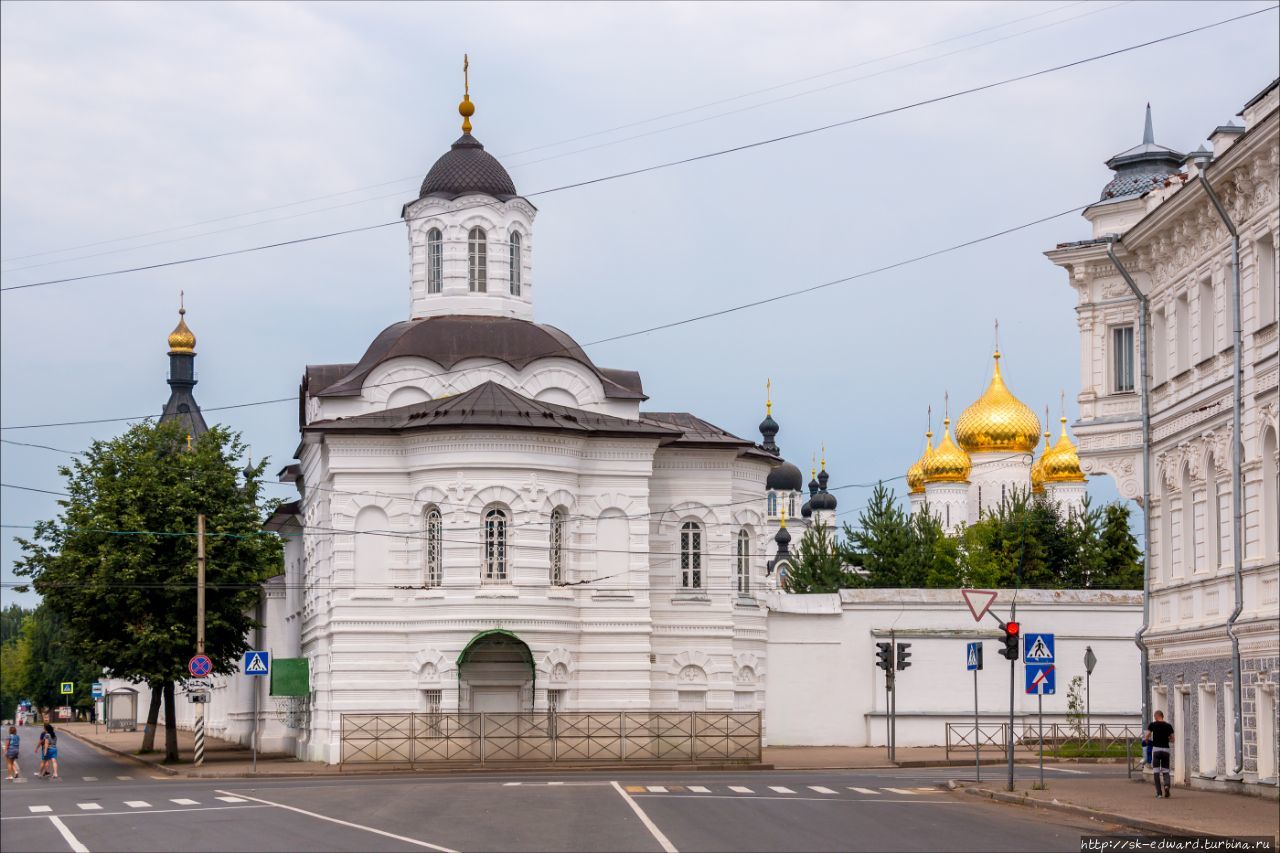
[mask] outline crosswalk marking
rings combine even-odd
[[[78,803],[77,806],[82,810],[102,810],[102,805],[98,803]]]
[[[652,785],[647,787],[648,792],[653,793],[666,793],[668,789],[664,786]]]
[[[170,802],[180,805],[199,805],[198,801],[186,798],[171,798]]]
[[[771,790],[777,793],[786,794],[794,794],[795,792],[791,789],[784,786],[770,786]]]
[[[689,786],[688,790],[692,792],[699,793],[710,793],[710,789],[706,787],[702,786]]]
[[[869,795],[877,795],[880,793],[873,789],[866,788],[862,787],[852,787],[852,785],[849,789],[856,792]]]
[[[133,777],[129,775],[118,775],[115,777],[119,780],[128,781],[132,781]]]
[[[836,794],[837,792],[827,787],[821,786],[816,786],[810,785],[809,789],[819,793],[826,794]]]
[[[504,786],[518,786],[522,785],[522,782],[516,781],[514,782],[508,782],[504,783]]]
[[[243,798],[232,796],[217,796],[216,799],[224,802],[231,803],[240,803],[247,801]]]
[[[94,776],[83,776],[82,779],[86,782],[91,782],[98,781],[98,777]]]
[[[911,790],[899,788],[886,787],[884,790],[903,795],[914,795],[917,793]]]
[[[626,786],[625,790],[629,793],[644,793],[648,790],[645,786],[635,785],[629,785],[631,786]]]
[[[35,813],[46,813],[52,811],[52,807],[47,805],[33,805],[28,807],[30,812]]]
[[[125,801],[125,805],[131,808],[150,808],[150,803],[146,801]]]
[[[565,784],[561,781],[552,781],[547,783],[547,785],[552,786],[560,786]]]
[[[928,792],[932,793],[934,792],[938,792],[938,789],[935,787],[916,787],[915,791]]]
[[[753,792],[751,788],[740,786],[730,786],[730,790],[737,793],[745,793],[749,794]]]

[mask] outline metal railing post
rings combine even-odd
[[[480,712],[480,763],[484,765],[486,758],[486,742],[485,738],[486,724],[486,718],[487,714],[484,712]]]
[[[695,730],[695,722],[696,712],[691,711],[689,715],[690,749],[690,761],[692,762],[696,761]]]

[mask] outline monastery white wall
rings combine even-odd
[[[891,639],[911,643],[911,667],[897,674],[897,741],[900,746],[943,745],[946,722],[973,724],[973,675],[964,668],[967,642],[984,641],[985,669],[979,673],[979,703],[982,722],[1008,722],[1009,663],[997,653],[1002,646],[998,624],[988,615],[981,626],[975,623],[958,590],[867,589],[827,595],[770,594],[767,651],[769,662],[765,711],[770,746],[826,745],[873,746],[886,744],[884,675],[875,665],[875,643]],[[1091,678],[1093,722],[1136,722],[1140,707],[1139,653],[1132,639],[1141,623],[1141,592],[1023,590],[1018,593],[1018,617],[1024,631],[1054,632],[1057,642],[1057,695],[1044,698],[1045,722],[1066,722],[1068,684],[1074,675],[1084,676],[1084,647],[1091,646],[1099,661]],[[1036,697],[1023,693],[1023,661],[1017,661],[1015,715],[1020,720],[1036,713]],[[1004,616],[1015,592],[1002,589],[993,607]]]

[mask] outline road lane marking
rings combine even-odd
[[[884,790],[888,791],[902,795],[916,795],[916,792],[908,789],[897,788],[891,787],[886,787]]]
[[[33,805],[28,807],[30,812],[35,813],[47,813],[52,811],[52,807],[47,805]]]
[[[552,781],[545,783],[549,786],[561,786],[565,784],[563,781]]]
[[[252,804],[232,805],[190,808],[152,809],[146,811],[86,812],[77,812],[64,814],[59,817],[66,819],[80,819],[127,815],[133,816],[206,811],[256,809],[263,809],[272,807],[268,805]],[[13,815],[0,818],[0,822],[23,820],[44,819],[44,815]]]
[[[1045,767],[1044,769],[1056,772],[1060,772],[1072,774],[1088,775],[1088,771],[1082,771],[1078,770],[1054,767]]]
[[[915,790],[917,791],[931,793],[940,793],[939,789],[935,787],[916,787]]]
[[[125,801],[125,805],[131,808],[151,808],[150,803],[146,801]]]
[[[179,805],[188,806],[199,805],[199,802],[188,798],[171,798],[169,802]]]
[[[240,797],[232,796],[218,796],[214,799],[229,803],[239,803],[246,802],[246,800]]]
[[[626,786],[626,790],[630,793],[643,793],[647,790],[645,786],[637,785],[633,785],[629,786]]]
[[[94,776],[83,776],[82,779],[86,782],[91,782],[98,781],[98,777]]]
[[[71,848],[74,853],[89,853],[89,849],[82,843],[77,838],[63,822],[57,816],[51,816],[48,818]]]
[[[953,799],[920,799],[915,797],[899,799],[890,798],[874,800],[851,798],[845,798],[790,796],[765,796],[752,797],[753,800],[773,800],[795,802],[805,801],[855,805],[876,804],[886,803],[915,805],[924,807],[957,805],[966,806],[969,804]],[[712,794],[697,798],[702,800],[709,799],[743,799],[729,795],[718,795]],[[657,798],[679,796],[668,794],[643,794],[638,796],[650,798]]]
[[[375,828],[347,821],[288,805],[242,794],[241,796],[245,799],[306,815],[314,818],[365,831],[411,844],[447,853],[459,853],[452,849],[405,836],[399,835]],[[230,791],[217,789],[214,793],[230,796],[234,796]],[[669,853],[676,853],[673,848]]]
[[[88,811],[91,810],[101,810],[103,806],[99,803],[95,803],[92,802],[88,803],[78,803],[77,806],[82,810]]]
[[[132,781],[133,777],[129,775],[118,775],[115,777],[119,780],[128,781]]]
[[[876,790],[863,787],[850,787],[849,789],[854,791],[860,793],[868,795],[878,795],[880,792]]]
[[[748,787],[740,786],[730,786],[730,790],[737,793],[744,793],[749,794],[753,793],[752,789]]]
[[[787,787],[783,786],[769,786],[771,790],[776,793],[785,794],[793,794],[796,792],[791,789]]]
[[[647,787],[647,791],[653,793],[666,793],[668,789],[664,786],[652,785]]]
[[[706,787],[702,786],[689,786],[688,790],[692,792],[699,793],[710,793],[710,789]]]
[[[504,786],[521,786],[522,782],[517,781],[513,782],[508,782],[504,783]]]
[[[812,785],[808,788],[818,793],[827,794],[836,794],[837,792],[827,787],[821,786],[812,786]]]
[[[653,822],[638,804],[617,781],[611,781],[612,786],[627,803],[662,848],[665,853],[678,853],[678,850]]]

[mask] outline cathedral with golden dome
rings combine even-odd
[[[1044,496],[1064,512],[1080,511],[1085,501],[1086,484],[1075,445],[1067,435],[1066,418],[1061,417],[1061,435],[1051,447],[1047,413],[1043,434],[1039,417],[1006,386],[1000,368],[1001,352],[994,352],[992,378],[985,392],[960,415],[953,428],[949,414],[944,418],[942,439],[934,446],[932,427],[926,432],[924,453],[907,471],[911,512],[931,511],[950,534],[975,522],[1018,492]],[[1034,454],[1043,437],[1044,445],[1039,458]]]

